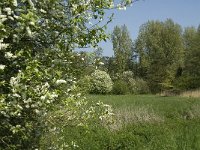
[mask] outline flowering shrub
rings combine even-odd
[[[68,100],[66,100],[67,104],[66,106],[60,107],[47,115],[44,119],[46,128],[47,129],[45,133],[42,137],[40,143],[40,148],[45,150],[48,149],[71,149],[78,148],[80,144],[76,142],[72,137],[68,138],[66,136],[66,132],[73,132],[77,130],[81,130],[83,132],[87,133],[91,131],[90,127],[91,128],[106,127],[113,123],[114,119],[113,115],[113,111],[110,105],[107,105],[101,102],[95,102],[95,103],[82,98],[75,99],[73,98],[68,98]],[[82,138],[84,137],[79,137]]]
[[[17,75],[10,78],[9,85],[10,90],[9,94],[3,94],[0,98],[0,112],[1,126],[0,124],[1,131],[0,135],[2,140],[0,141],[2,148],[7,149],[31,149],[36,148],[37,143],[41,134],[41,127],[39,119],[47,114],[49,109],[52,107],[52,104],[56,103],[59,98],[59,88],[53,90],[52,87],[53,83],[44,80],[46,77],[45,73],[39,68],[35,66],[38,62],[34,60],[35,61],[29,63],[25,70],[21,71],[18,71]]]
[[[108,75],[105,71],[95,70],[91,75],[91,91],[90,91],[91,93],[100,94],[106,94],[110,92],[111,92],[113,84],[113,83],[109,75],[109,73]]]
[[[52,0],[4,0],[0,2],[0,79],[0,140],[0,149],[38,149],[38,140],[45,130],[43,128],[45,116],[58,104],[68,106],[69,101],[77,96],[70,92],[74,84],[73,71],[71,59],[72,55],[71,51],[77,47],[84,47],[89,45],[95,47],[102,40],[108,38],[104,30],[105,25],[100,26],[100,22],[104,21],[104,9],[114,8],[114,1],[103,0],[100,4],[98,0],[90,1],[82,1],[72,0],[66,1]],[[72,101],[73,105],[72,109],[76,110],[75,101]],[[89,26],[90,20],[95,21],[95,24]],[[79,111],[82,107],[82,103],[76,107]],[[122,5],[128,5],[129,1],[126,0]],[[68,116],[74,118],[74,114],[78,115],[80,114],[74,113]],[[112,19],[112,15],[107,21],[110,22]],[[72,141],[72,145],[77,145]],[[111,89],[108,87],[106,92]]]

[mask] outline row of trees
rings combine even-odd
[[[168,19],[164,22],[158,21],[149,21],[140,27],[139,34],[136,40],[134,42],[130,37],[130,35],[126,26],[125,25],[120,27],[118,26],[115,27],[112,35],[112,39],[114,55],[113,57],[104,57],[101,59],[105,62],[105,67],[110,75],[113,76],[117,73],[122,73],[125,71],[133,71],[135,77],[142,78],[147,81],[150,88],[151,92],[155,93],[163,90],[174,89],[186,90],[200,87],[200,63],[200,28],[189,27],[184,29],[178,24],[174,23],[172,19]]]

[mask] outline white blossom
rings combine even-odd
[[[5,22],[8,18],[3,18],[0,20],[0,24],[1,23]]]
[[[15,97],[19,98],[22,97],[18,94],[16,93],[12,95]]]
[[[35,26],[34,25],[36,24],[32,21],[28,23],[30,24],[29,25]]]
[[[45,10],[41,9],[40,8],[40,12],[45,13],[47,13]]]
[[[0,65],[0,70],[4,70],[6,66],[1,64]]]
[[[7,7],[3,9],[6,13],[7,11],[7,15],[11,15],[12,11],[11,12],[11,8]]]
[[[4,18],[8,18],[7,17],[6,15],[0,15],[0,19]]]
[[[45,100],[46,99],[46,95],[40,97],[41,100]]]
[[[11,86],[16,86],[18,83],[18,79],[14,77],[11,77],[10,82]]]
[[[14,55],[10,52],[6,52],[5,55],[6,58],[8,59],[12,58],[16,58],[17,56]]]
[[[49,104],[51,103],[50,100],[45,101]]]
[[[13,0],[13,5],[16,7],[18,5],[17,0]]]
[[[26,29],[28,36],[31,37],[32,35],[32,34],[31,30],[29,26],[27,26]]]
[[[27,108],[31,108],[30,107],[28,104],[24,106]]]
[[[39,114],[41,112],[37,109],[35,109],[36,114]]]
[[[10,16],[8,16],[8,20],[9,19],[13,21],[14,21],[14,18]]]
[[[52,98],[57,98],[58,96],[58,95],[54,93],[52,94],[51,95]]]
[[[104,65],[104,63],[103,62],[99,62],[100,65]]]
[[[57,80],[56,83],[58,85],[62,84],[66,84],[67,82],[65,80],[61,79],[59,80]]]
[[[8,44],[3,43],[3,40],[1,38],[0,43],[0,50],[8,47],[10,45]],[[6,17],[6,19],[7,19],[7,18]]]

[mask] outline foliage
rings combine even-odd
[[[95,47],[101,40],[105,40],[107,36],[104,31],[107,24],[112,20],[112,16],[106,20],[104,19],[105,9],[115,8],[113,1],[104,0],[100,2],[99,0],[89,1],[83,1],[71,0],[67,1],[59,0],[5,0],[0,2],[0,74],[0,120],[1,124],[0,141],[0,149],[38,149],[38,141],[41,135],[44,130],[40,131],[44,124],[41,120],[55,105],[62,104],[68,105],[69,97],[76,97],[76,95],[70,93],[72,87],[75,82],[72,61],[74,61],[72,50],[78,47],[92,46]],[[124,0],[119,7],[120,8],[129,5],[131,1]]]
[[[181,27],[177,24],[176,24],[171,20],[169,19],[164,22],[156,21],[150,21],[145,24],[141,26],[140,30],[139,35],[136,41],[135,47],[139,55],[139,63],[140,75],[144,78],[148,80],[149,85],[152,92],[158,92],[163,89],[165,89],[172,86],[172,84],[176,76],[177,71],[179,67],[182,67],[183,61],[183,44],[181,32]],[[161,85],[168,85],[166,87]]]
[[[118,80],[114,82],[112,93],[118,95],[122,95],[130,93],[129,92],[129,88],[127,87],[127,83],[125,81],[121,80]]]
[[[91,93],[98,94],[106,94],[110,92],[111,92],[113,84],[113,83],[109,75],[109,73],[108,75],[105,71],[95,70],[91,75],[91,83],[92,81],[91,89]]]
[[[92,130],[97,130],[97,132],[99,128],[104,128],[110,125],[113,121],[113,113],[112,109],[110,105],[107,105],[101,102],[94,102],[88,101],[82,98],[81,99],[79,98],[75,100],[73,97],[68,100],[68,104],[66,108],[66,106],[60,107],[53,111],[48,114],[44,119],[48,130],[47,131],[42,137],[40,141],[40,149],[44,150],[49,149],[75,149],[80,148],[87,145],[81,141],[86,139],[83,135],[87,135],[94,134]],[[79,108],[81,105],[81,109]],[[87,146],[91,147],[91,145]]]
[[[90,93],[92,86],[92,78],[89,76],[87,75],[85,76],[77,81],[77,82],[74,89],[82,93],[82,94],[86,94]]]
[[[118,94],[146,94],[150,92],[149,90],[149,86],[148,86],[147,82],[140,78],[136,77],[135,78],[132,71],[126,71],[121,74],[115,74],[115,76],[113,78],[114,84],[113,93]],[[120,91],[121,89],[121,93]]]
[[[132,53],[133,44],[128,31],[127,27],[125,25],[121,27],[116,26],[113,31],[112,36],[113,49],[114,53],[115,63],[117,67],[115,71],[115,73],[122,73],[122,72],[127,70],[128,68],[127,69],[128,64],[131,59]]]
[[[147,83],[147,82],[140,78],[136,78],[135,80],[131,80],[130,82],[131,92],[137,94],[146,94],[150,93],[148,84]]]
[[[185,55],[184,66],[182,70],[182,73],[179,79],[178,79],[179,81],[183,80],[183,82],[177,84],[181,87],[185,89],[192,89],[199,88],[200,86],[200,67],[199,69],[200,63],[199,65],[200,59],[200,48],[199,44],[200,38],[200,29],[190,28],[186,28],[184,34],[183,38],[184,38],[185,51]]]

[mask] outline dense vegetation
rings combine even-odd
[[[197,89],[200,87],[199,73],[200,71],[199,66],[200,58],[199,56],[200,52],[199,48],[200,42],[200,30],[193,27],[189,27],[184,29],[179,25],[175,23],[170,19],[163,22],[159,21],[149,21],[141,26],[139,31],[139,35],[135,41],[131,39],[127,28],[125,25],[121,27],[116,26],[113,32],[112,37],[114,56],[112,57],[103,57],[102,60],[105,64],[105,69],[108,71],[114,82],[117,76],[122,76],[123,72],[132,71],[132,78],[135,79],[139,78],[147,82],[148,87],[149,85],[150,92],[155,93],[159,93],[163,91],[169,90],[173,91],[178,92],[186,90]]]
[[[109,37],[105,32],[107,24],[111,22],[113,15],[105,18],[105,10],[118,8],[124,9],[135,1],[129,0],[114,1],[110,0],[96,0],[90,1],[82,0],[5,0],[0,2],[0,123],[0,149],[10,150],[25,149],[123,149],[137,148],[158,149],[162,147],[172,149],[199,148],[199,137],[198,124],[194,126],[199,120],[199,105],[196,99],[181,99],[177,98],[167,99],[165,103],[160,98],[153,96],[140,97],[133,102],[131,97],[120,97],[119,107],[115,107],[118,102],[118,97],[102,97],[97,101],[98,97],[85,98],[83,94],[114,94],[118,95],[127,94],[137,94],[158,93],[169,90],[176,91],[176,95],[181,90],[196,89],[200,87],[200,72],[199,63],[200,55],[199,51],[200,29],[192,28],[186,28],[183,32],[181,26],[169,19],[165,22],[155,21],[150,21],[141,26],[138,38],[134,42],[130,37],[127,26],[115,27],[111,38],[113,43],[114,57],[102,57],[102,49],[97,46],[99,42]],[[82,51],[78,52],[74,50],[89,47],[94,48],[94,52],[90,53]],[[126,106],[122,108],[124,102],[129,100],[131,98],[130,107]],[[111,106],[101,101],[114,105],[115,115]],[[123,113],[128,113],[129,109],[134,118]],[[166,136],[158,136],[161,134],[169,132]],[[105,102],[103,98],[110,99]],[[143,107],[147,104],[153,106]],[[166,111],[161,109],[166,107]],[[184,142],[185,137],[188,141]]]
[[[103,128],[96,124],[91,127],[93,129],[88,132],[83,132],[87,129],[79,128],[71,128],[70,126],[66,127],[63,133],[66,141],[69,139],[77,140],[77,145],[76,149],[96,149],[94,150],[107,149],[114,150],[119,149],[156,150],[165,149],[176,150],[185,149],[198,150],[200,147],[200,103],[199,99],[195,98],[169,97],[164,97],[149,95],[125,95],[121,96],[111,95],[93,95],[88,97],[90,100],[101,101],[109,104],[113,106],[114,111],[115,115],[115,119],[113,123],[109,127]],[[54,137],[51,133],[48,137]],[[45,139],[49,141],[49,138]]]
[[[62,132],[63,128],[56,128],[56,123],[51,125],[51,116],[47,117],[50,113],[61,109],[65,109],[64,114],[59,114],[54,118],[59,120],[59,116],[67,116],[66,125],[70,125],[77,126],[77,125],[86,126],[91,118],[99,117],[103,118],[107,116],[106,112],[110,112],[107,107],[103,105],[96,105],[89,107],[82,96],[80,99],[81,93],[76,88],[76,82],[81,73],[84,63],[77,67],[77,62],[82,62],[79,60],[85,60],[80,55],[73,52],[76,48],[91,47],[96,47],[101,40],[106,40],[107,36],[105,32],[106,25],[112,20],[112,16],[104,18],[106,9],[123,8],[133,2],[129,0],[123,0],[117,5],[116,1],[104,0],[97,0],[91,1],[77,0],[4,0],[0,2],[0,95],[0,149],[38,149],[41,136],[49,132],[54,132],[55,135]],[[72,140],[63,142],[56,142],[48,149],[62,149],[74,142]],[[97,108],[101,109],[96,112]],[[104,119],[98,120],[103,121]]]

